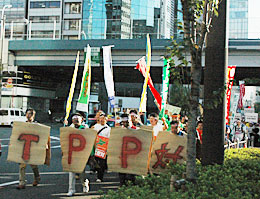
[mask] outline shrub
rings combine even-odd
[[[197,166],[198,177],[196,184],[190,183],[186,184],[187,191],[177,190],[170,192],[170,181],[171,175],[175,175],[178,179],[182,179],[182,175],[185,171],[185,165],[170,165],[167,172],[158,176],[152,175],[145,178],[137,177],[136,185],[123,186],[116,191],[110,191],[105,195],[100,198],[106,199],[141,199],[169,199],[167,198],[182,199],[184,198],[191,199],[256,199],[260,198],[260,149],[251,148],[249,149],[231,149],[225,151],[225,160],[223,165],[216,165],[202,166],[198,161]]]

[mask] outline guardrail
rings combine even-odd
[[[224,147],[225,149],[236,148],[247,148],[248,146],[247,147],[248,139],[247,137],[245,140],[241,141],[240,142],[238,138],[235,142],[231,142],[229,139],[228,142],[225,146],[224,144]]]

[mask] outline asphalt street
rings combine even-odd
[[[28,165],[26,169],[26,174],[27,184],[26,189],[22,190],[17,190],[16,187],[18,185],[19,171],[19,167],[17,163],[7,161],[8,147],[9,139],[11,134],[12,128],[8,127],[0,127],[0,137],[2,145],[2,155],[0,158],[0,199],[31,199],[68,198],[66,195],[68,190],[68,172],[63,172],[61,162],[61,151],[59,137],[59,129],[61,125],[54,124],[54,125],[48,124],[52,127],[51,130],[51,162],[50,166],[43,165],[39,166],[40,176],[41,174],[41,180],[40,184],[36,187],[32,186],[33,179],[33,175],[32,170]],[[104,177],[104,182],[100,183],[96,182],[96,174],[90,174],[88,167],[86,169],[86,175],[90,182],[90,189],[89,193],[85,194],[82,193],[82,187],[79,180],[77,181],[76,186],[77,193],[71,198],[76,199],[87,198],[98,198],[102,193],[106,193],[108,190],[113,189],[113,190],[117,189],[119,185],[119,181],[118,174],[110,172],[107,172]]]

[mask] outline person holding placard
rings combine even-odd
[[[79,129],[85,129],[86,127],[83,123],[83,116],[78,113],[72,115],[72,124],[69,126],[71,127]],[[67,196],[73,196],[75,194],[76,190],[75,186],[76,182],[76,173],[72,172],[69,172],[69,187],[68,191]],[[79,176],[83,189],[83,193],[85,193],[89,192],[89,180],[87,179],[85,179],[85,173],[83,170],[83,172],[79,174]]]
[[[161,118],[161,121],[159,121],[159,118],[157,114],[155,113],[151,113],[149,116],[150,121],[151,125],[153,128],[153,140],[155,141],[157,136],[160,131],[164,131],[169,128],[168,127],[168,126],[164,117]]]
[[[27,165],[23,163],[20,163],[19,166],[19,184],[16,188],[19,190],[21,189],[25,189],[26,182],[25,177],[25,170]],[[36,165],[30,165],[33,171],[34,175],[34,177],[33,186],[37,186],[39,183],[41,178],[39,173],[38,166]],[[26,111],[26,115],[27,121],[25,122],[33,123],[35,118],[36,111],[33,109],[27,109]]]

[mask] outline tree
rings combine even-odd
[[[214,97],[214,93],[220,91],[219,96],[224,97],[225,78],[225,74],[227,69],[228,47],[227,35],[226,30],[226,10],[227,8],[225,0],[220,3],[218,11],[219,15],[217,18],[213,18],[212,22],[212,26],[210,34],[208,35],[207,44],[205,51],[205,64],[204,81],[208,83],[204,85],[204,121],[203,132],[202,159],[201,161],[203,165],[216,164],[223,164],[224,158],[224,143],[225,121],[225,115],[226,109],[225,104],[222,99],[212,107],[208,105],[215,101]]]
[[[214,16],[217,16],[217,13],[219,1],[217,0],[181,0],[183,20],[183,23],[178,23],[180,29],[182,29],[183,36],[183,40],[180,44],[173,46],[171,57],[176,56],[180,64],[176,66],[175,62],[173,67],[186,66],[188,65],[188,63],[183,55],[183,51],[189,52],[191,58],[190,63],[191,64],[190,71],[190,86],[191,90],[189,98],[189,123],[188,127],[187,160],[186,175],[188,180],[192,181],[196,181],[196,143],[195,139],[196,125],[196,119],[199,114],[199,107],[200,85],[201,81],[202,61],[202,54],[207,35],[211,26],[211,22]],[[184,46],[184,49],[179,48],[180,45]]]

